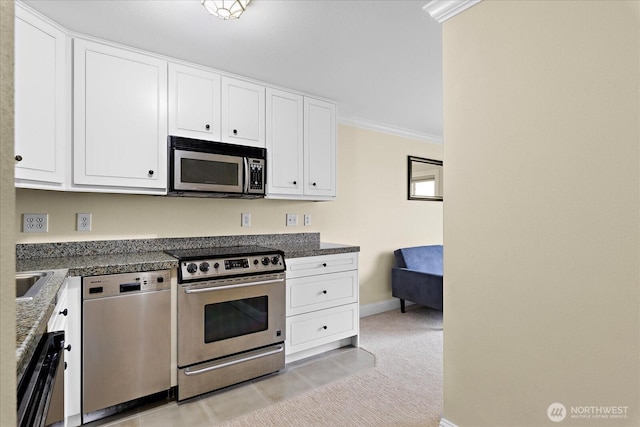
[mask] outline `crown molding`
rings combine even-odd
[[[440,23],[442,23],[447,20],[462,12],[480,2],[482,0],[432,0],[423,7],[423,10],[430,14],[430,16]]]
[[[443,142],[443,137],[437,135],[424,133],[380,123],[357,117],[338,116],[337,121],[339,124],[385,133],[402,137],[431,143],[442,144]]]

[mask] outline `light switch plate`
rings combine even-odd
[[[242,213],[241,216],[241,226],[244,227],[250,227],[251,225],[251,213]]]

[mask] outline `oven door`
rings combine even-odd
[[[235,193],[243,193],[245,177],[245,158],[241,156],[235,156],[175,149],[173,153],[172,190]]]
[[[285,341],[285,273],[275,274],[218,280],[180,286],[178,293],[178,366],[182,367]]]

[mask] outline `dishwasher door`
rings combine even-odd
[[[171,316],[170,289],[141,292],[130,292],[120,284],[120,295],[83,300],[83,348],[82,405],[84,414],[166,390],[170,389],[171,358],[170,321]]]

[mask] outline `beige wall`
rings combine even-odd
[[[14,426],[16,422],[16,384],[15,343],[15,291],[12,285],[15,262],[15,237],[14,216],[15,194],[13,186],[13,145],[13,28],[14,2],[0,1],[0,261],[0,339],[0,426]]]
[[[640,273],[640,126],[640,59],[640,3],[598,1],[484,1],[443,24],[445,148],[445,277],[444,418],[458,426],[640,426]],[[547,409],[554,401],[583,411],[586,406],[628,406],[627,419],[566,419],[559,425],[548,420]]]
[[[323,241],[361,246],[360,265],[361,302],[366,304],[390,299],[390,271],[393,250],[402,246],[426,244],[440,244],[442,240],[442,202],[407,201],[407,155],[414,155],[438,159],[442,159],[442,145],[413,140],[347,126],[338,126],[338,196],[336,201],[328,202],[283,201],[279,200],[233,200],[159,197],[155,196],[73,193],[32,190],[17,190],[16,220],[19,224],[22,213],[49,213],[49,232],[45,234],[28,234],[19,232],[18,243],[113,239],[308,232],[319,232]],[[75,216],[77,212],[92,212],[92,232],[75,232]],[[299,227],[285,227],[285,213],[299,213]],[[252,227],[240,227],[241,212],[251,212]],[[311,214],[312,226],[303,226],[302,218],[305,213]]]

